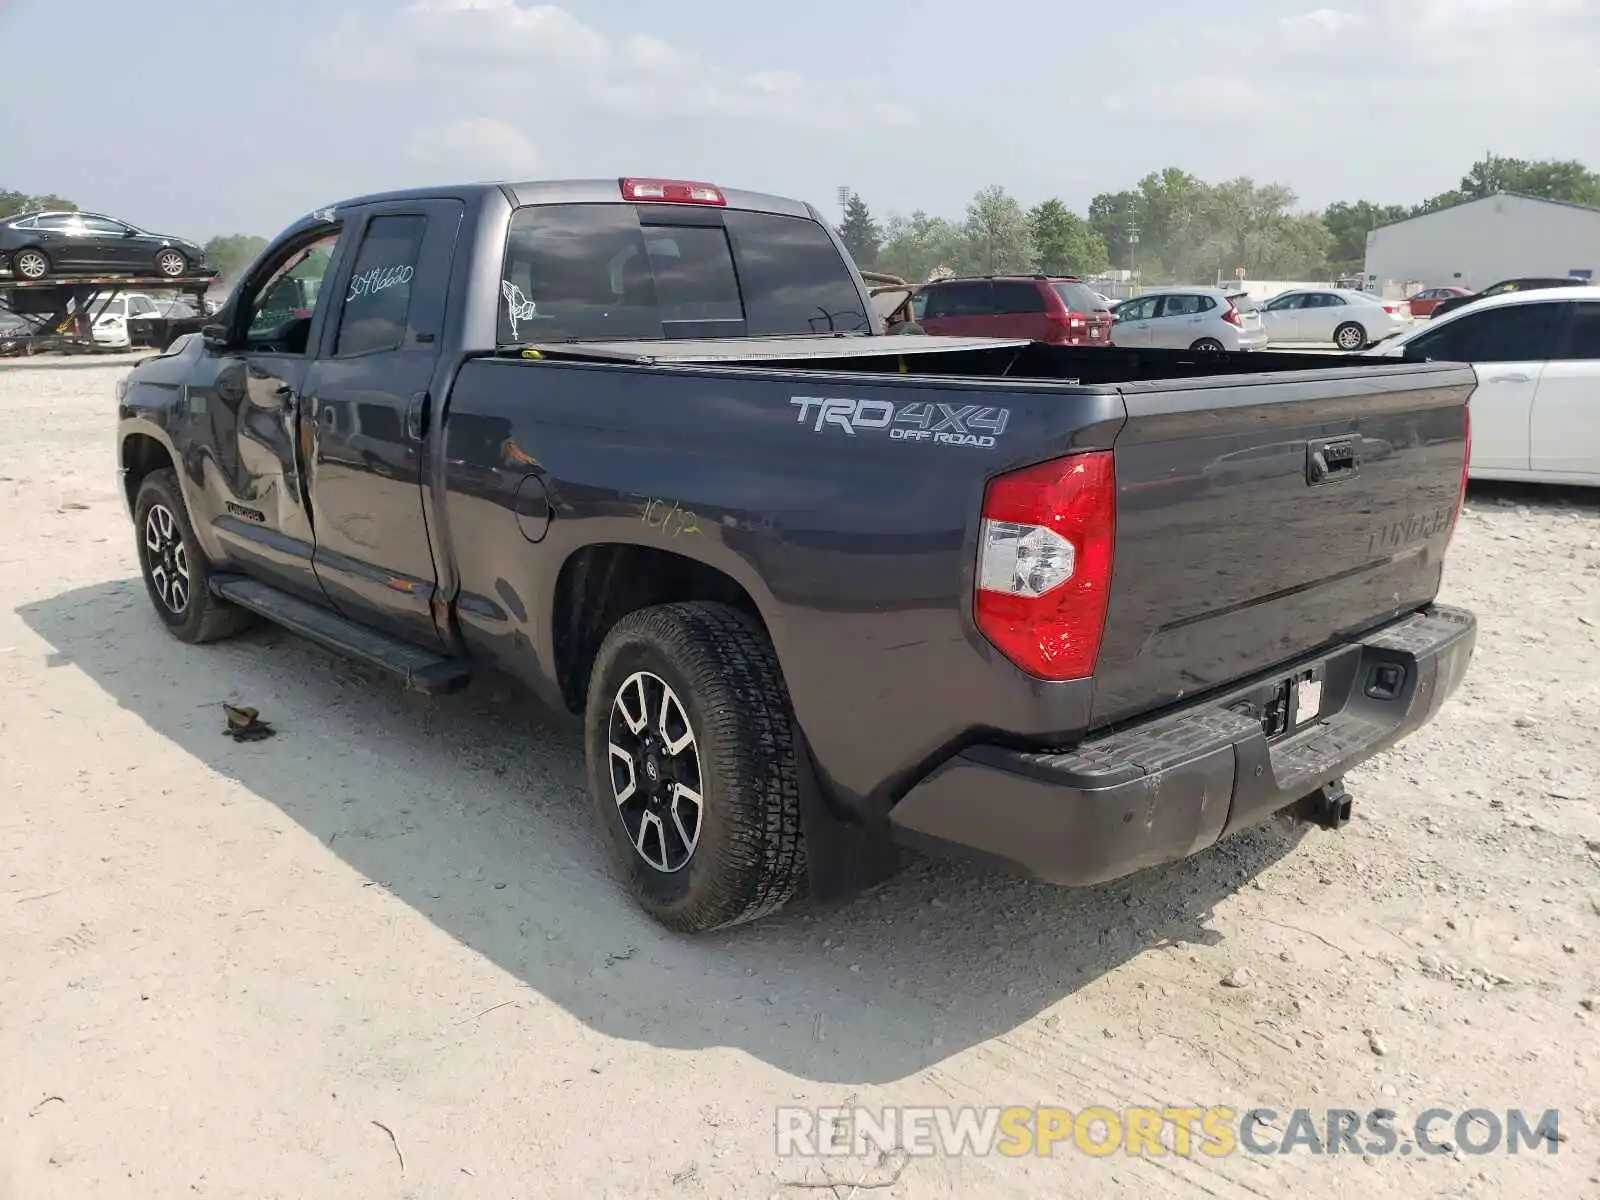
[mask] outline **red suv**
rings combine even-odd
[[[979,336],[1019,338],[1071,346],[1109,346],[1113,317],[1088,286],[1076,278],[1037,276],[986,276],[973,278],[947,278],[928,283],[919,291],[915,310],[917,323],[930,336]]]

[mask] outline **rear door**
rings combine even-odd
[[[1188,293],[1168,293],[1162,297],[1156,317],[1152,324],[1152,345],[1165,348],[1187,349],[1207,333],[1202,327],[1207,321],[1207,311],[1212,305],[1210,298]]]
[[[990,284],[986,281],[961,281],[930,286],[927,290],[927,302],[921,324],[926,334],[937,336],[988,336],[993,328],[993,306]]]
[[[437,579],[422,503],[423,438],[434,407],[433,384],[457,239],[465,208],[460,201],[440,199],[377,204],[361,216],[348,266],[323,298],[331,310],[319,356],[306,383],[305,410],[312,444],[309,490],[316,537],[315,570],[325,594],[346,615],[424,644],[442,644],[431,608]]]
[[[1524,472],[1530,469],[1534,401],[1564,318],[1565,302],[1506,305],[1460,316],[1422,334],[1406,346],[1404,356],[1408,360],[1473,362],[1479,382],[1471,401],[1473,443],[1471,464],[1475,473]]]
[[[1550,361],[1544,366],[1534,398],[1530,431],[1530,468],[1536,472],[1591,481],[1600,480],[1600,302],[1584,301],[1571,304],[1566,324]]]
[[[991,284],[991,301],[995,317],[988,330],[993,336],[1025,338],[1045,342],[1060,331],[1049,319],[1044,296],[1036,282],[1017,280],[1013,281],[999,280]]]

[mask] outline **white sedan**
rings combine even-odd
[[[1408,305],[1403,301],[1385,301],[1363,292],[1345,289],[1297,289],[1281,293],[1260,306],[1262,322],[1270,344],[1307,343],[1332,343],[1342,350],[1356,351],[1411,329],[1415,326]]]
[[[1417,361],[1458,361],[1472,364],[1479,382],[1469,402],[1472,438],[1470,473],[1471,478],[1600,486],[1600,290],[1598,286],[1508,292],[1459,308],[1369,352],[1370,356]]]

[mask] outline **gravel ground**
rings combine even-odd
[[[0,1198],[87,1197],[873,1197],[1600,1196],[1600,747],[1600,496],[1476,488],[1452,551],[1443,597],[1480,613],[1478,661],[1437,722],[1352,778],[1357,819],[1339,835],[1270,824],[1182,864],[1085,892],[1054,891],[960,864],[925,860],[846,908],[806,909],[727,935],[684,942],[652,927],[610,881],[582,799],[581,745],[502,683],[479,682],[465,696],[430,702],[270,629],[212,648],[184,648],[159,630],[142,589],[112,470],[115,362],[0,363],[0,557],[0,1172]],[[1142,1157],[797,1161],[776,1156],[774,1105],[1252,1105],[1395,1110],[1402,1130],[1428,1107],[1561,1110],[1556,1153]],[[280,736],[243,745],[221,736],[220,701],[256,705]]]

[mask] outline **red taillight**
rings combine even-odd
[[[1100,649],[1114,558],[1116,489],[1112,451],[1092,451],[1042,463],[991,479],[984,496],[974,605],[976,624],[987,640],[1019,668],[1038,678],[1055,681],[1092,677]]]
[[[1222,319],[1231,324],[1242,329],[1243,325],[1242,317],[1238,309],[1230,303],[1226,311],[1222,315]]]
[[[655,202],[725,206],[727,201],[720,189],[712,185],[694,182],[651,179],[621,178],[620,183],[622,195],[625,200],[636,202]]]

